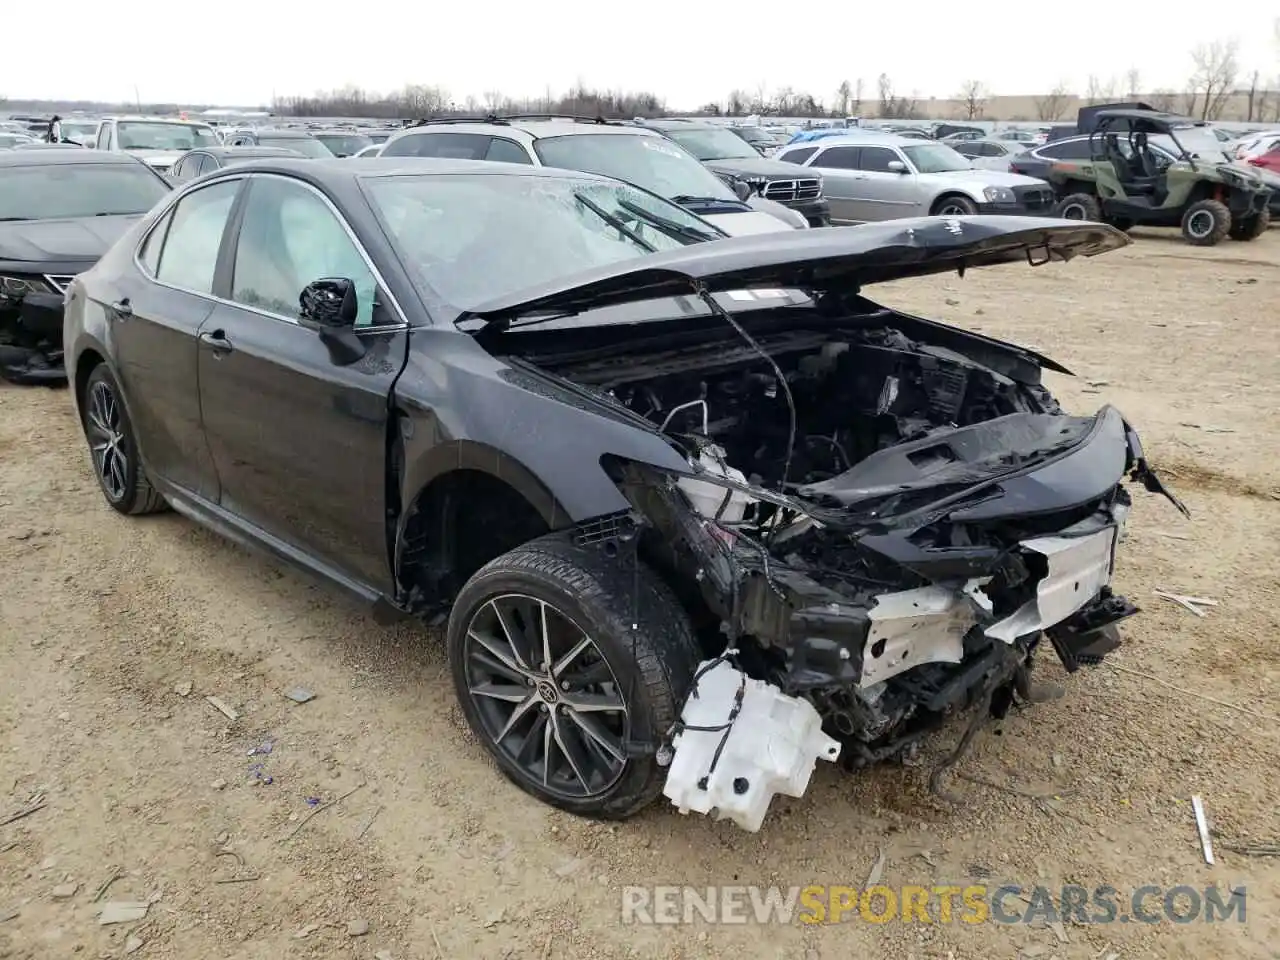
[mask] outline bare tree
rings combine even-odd
[[[1065,84],[1060,83],[1044,96],[1034,98],[1036,118],[1043,121],[1050,121],[1060,119],[1071,97]]]
[[[962,108],[965,114],[965,119],[972,120],[980,118],[984,111],[988,97],[988,90],[981,81],[969,80],[963,83],[959,97],[962,102]]]
[[[727,113],[731,116],[740,116],[746,114],[749,95],[744,91],[740,89],[735,89],[730,91],[726,105],[727,107]]]
[[[1195,69],[1189,82],[1189,91],[1198,92],[1201,105],[1200,118],[1204,120],[1214,120],[1219,119],[1234,86],[1238,73],[1238,41],[1233,39],[1226,41],[1215,41],[1197,46],[1191,53]]]
[[[860,115],[862,108],[864,82],[862,78],[856,80],[854,89],[853,100],[850,106],[853,115]]]
[[[1148,100],[1155,109],[1166,112],[1174,112],[1177,108],[1177,95],[1172,91],[1165,89],[1158,89],[1148,94]]]
[[[1130,99],[1137,100],[1141,94],[1141,73],[1137,67],[1131,67],[1126,74],[1127,95]]]
[[[913,98],[901,97],[894,94],[892,82],[887,74],[882,73],[877,80],[879,99],[879,105],[878,116],[883,118],[904,119],[914,118],[916,114],[916,103]]]
[[[490,113],[497,113],[505,98],[503,96],[501,92],[495,89],[491,89],[484,92],[483,96],[486,109]]]
[[[1250,84],[1247,94],[1247,111],[1246,122],[1252,122],[1255,117],[1255,111],[1258,105],[1258,93],[1259,71],[1255,69],[1251,75]],[[1263,93],[1265,96],[1265,89]]]
[[[1091,73],[1088,78],[1086,92],[1086,100],[1089,105],[1114,101],[1116,82],[1114,76],[1104,82]]]
[[[840,116],[847,116],[852,95],[852,87],[847,79],[842,81],[836,91],[838,110]]]

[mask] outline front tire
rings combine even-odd
[[[89,375],[80,404],[82,424],[89,445],[96,478],[109,505],[122,514],[139,515],[158,512],[168,508],[165,500],[152,486],[139,457],[136,437],[118,384],[105,364],[99,364]]]
[[[544,802],[577,815],[623,820],[655,800],[666,776],[654,757],[657,745],[677,719],[700,657],[689,619],[665,584],[638,560],[609,557],[600,549],[578,546],[554,534],[524,545],[491,561],[471,578],[458,595],[448,624],[448,650],[455,690],[468,723],[505,775],[520,788]]]
[[[1058,205],[1055,211],[1056,216],[1065,219],[1098,222],[1102,222],[1102,213],[1100,203],[1095,196],[1084,193],[1077,193],[1066,196]]]
[[[1229,233],[1230,238],[1237,241],[1252,241],[1265,234],[1270,226],[1270,208],[1265,208],[1259,213],[1232,223]]]
[[[972,215],[976,213],[977,209],[974,203],[966,197],[959,195],[950,195],[940,199],[935,206],[934,213],[940,216],[953,216]]]
[[[1181,225],[1182,236],[1189,244],[1199,246],[1214,246],[1227,237],[1232,229],[1232,219],[1229,209],[1221,202],[1214,200],[1202,200],[1191,205],[1184,213]]]

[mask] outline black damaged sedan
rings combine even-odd
[[[64,293],[72,277],[91,266],[131,224],[160,201],[170,188],[166,181],[135,158],[123,154],[81,150],[0,152],[0,377],[18,383],[64,384],[61,335]]]
[[[1070,670],[1097,662],[1119,642],[1116,624],[1136,610],[1110,589],[1117,545],[1130,505],[1127,480],[1167,497],[1133,430],[1116,409],[1067,416],[1041,384],[1042,370],[1067,371],[1037,352],[881,306],[868,297],[876,282],[1021,261],[1036,263],[1104,253],[1128,241],[1102,224],[1018,218],[931,218],[718,240],[700,219],[643,190],[591,175],[500,164],[424,160],[256,161],[193,182],[136,224],[97,266],[71,283],[64,335],[74,394],[98,480],[109,505],[126,515],[172,509],[356,592],[381,616],[445,620],[453,679],[467,720],[506,775],[537,798],[581,814],[622,818],[665,792],[683,809],[724,810],[764,802],[732,816],[754,830],[773,791],[804,788],[759,774],[809,716],[821,726],[822,756],[858,766],[900,753],[951,715],[978,704],[977,720],[1037,697],[1032,663],[1050,647]],[[702,754],[695,734],[719,744]]]

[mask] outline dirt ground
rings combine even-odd
[[[957,805],[927,793],[928,768],[957,738],[954,725],[933,740],[919,760],[849,776],[822,764],[806,797],[778,800],[758,836],[657,804],[624,825],[594,825],[540,805],[500,779],[455,707],[439,637],[427,629],[381,627],[345,596],[249,554],[173,514],[130,521],[110,511],[97,491],[66,391],[0,387],[0,822],[40,794],[45,806],[0,828],[0,958],[219,958],[799,958],[1280,957],[1280,861],[1233,852],[1231,845],[1280,841],[1280,658],[1280,333],[1280,229],[1254,243],[1194,249],[1163,233],[1138,233],[1134,245],[1096,260],[1031,269],[1022,265],[889,285],[879,295],[894,305],[1035,346],[1077,371],[1049,383],[1068,408],[1083,412],[1114,402],[1140,428],[1152,460],[1193,512],[1187,522],[1165,500],[1137,491],[1118,587],[1143,607],[1111,665],[1066,677],[1050,656],[1041,673],[1066,685],[1065,698],[1012,714],[961,763]],[[638,926],[620,922],[624,884],[863,885],[883,852],[883,884],[988,883],[1247,887],[1247,922],[1009,925],[873,923]],[[1204,865],[1189,801],[1203,796],[1216,838],[1218,866]],[[102,902],[151,901],[143,920],[99,924]],[[1218,600],[1203,619],[1152,594],[1159,588]],[[281,695],[299,684],[317,695],[302,705]],[[204,698],[221,699],[240,717],[231,722]]]

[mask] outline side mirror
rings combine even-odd
[[[300,317],[303,325],[313,329],[330,329],[354,326],[358,311],[358,302],[354,281],[344,278],[327,278],[314,281],[305,286],[299,297]]]
[[[752,196],[752,188],[747,182],[739,179],[733,181],[732,188],[738,199],[745,202]]]
[[[887,167],[888,171],[900,174],[906,174],[909,172],[905,163],[900,160],[892,160],[888,162]]]
[[[338,366],[350,365],[365,355],[365,344],[356,333],[355,328],[359,305],[354,281],[346,278],[323,278],[308,284],[299,295],[299,324],[303,327],[318,332],[321,340],[328,349],[331,361]]]

